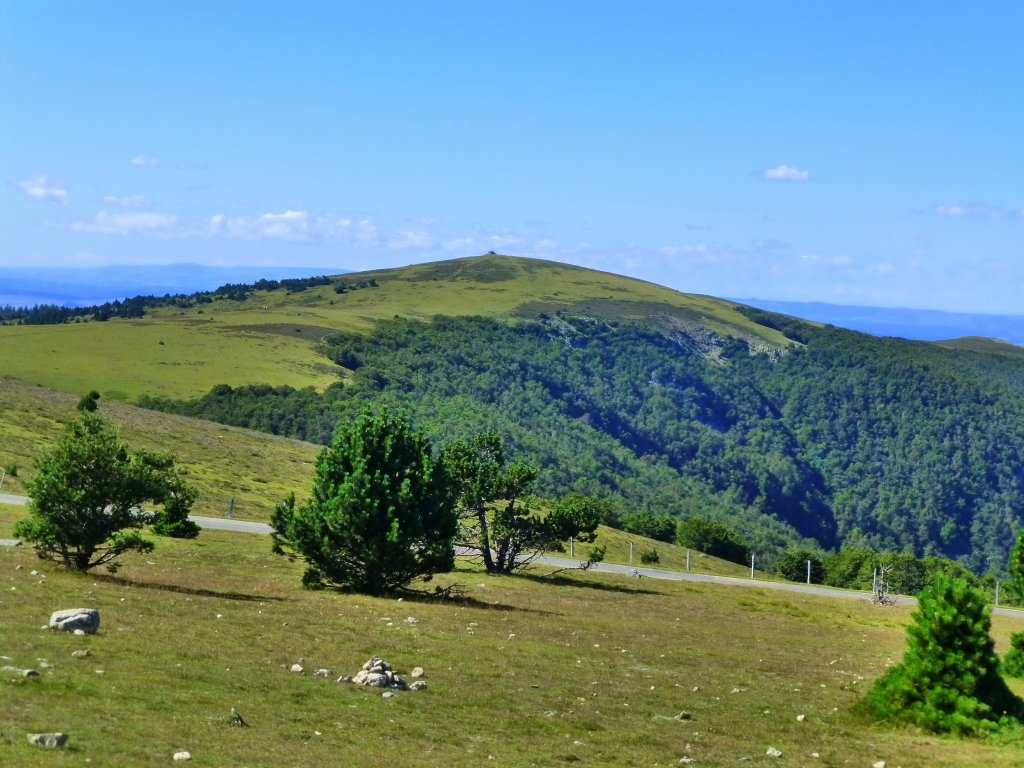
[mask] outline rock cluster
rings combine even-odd
[[[407,690],[408,686],[403,677],[396,675],[391,665],[380,657],[375,655],[363,665],[362,669],[350,680],[353,684],[372,687],[393,688],[400,690]]]

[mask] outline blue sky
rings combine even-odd
[[[351,2],[0,2],[0,267],[141,264],[289,265],[354,270],[497,252],[553,259],[640,277],[686,291],[724,296],[1024,314],[1018,295],[1024,282],[1024,57],[1019,53],[1024,4],[1017,2],[747,2],[455,1]]]

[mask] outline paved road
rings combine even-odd
[[[597,563],[590,567],[596,572],[612,573],[630,576],[681,581],[709,583],[733,586],[752,587],[846,599],[869,600],[870,592],[837,589],[823,586],[711,575],[608,563]],[[271,526],[259,522],[191,515],[191,519],[203,528],[267,535],[272,532]],[[580,561],[562,557],[542,556],[533,562],[558,568],[578,568]],[[0,503],[25,504],[28,497],[0,493]],[[994,613],[1024,619],[1024,610],[996,607]],[[901,604],[916,604],[916,597],[899,596],[894,599]],[[463,555],[471,554],[469,550],[458,552]]]

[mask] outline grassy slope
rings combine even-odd
[[[225,514],[231,498],[235,497],[235,517],[249,519],[268,519],[275,505],[290,491],[300,492],[310,486],[315,457],[321,447],[301,442],[199,420],[162,414],[116,402],[101,400],[100,413],[116,424],[124,440],[133,448],[170,451],[188,472],[190,480],[201,493],[194,508],[194,513],[218,516]],[[58,437],[66,420],[74,417],[78,397],[0,378],[0,411],[5,415],[0,421],[0,467],[13,463],[18,466],[18,477],[5,479],[2,492],[23,493],[24,481],[31,474],[33,457]]]
[[[466,568],[441,581],[465,584],[468,601],[454,604],[399,602],[300,590],[298,565],[269,554],[266,538],[206,531],[195,542],[161,540],[151,556],[131,558],[117,577],[69,575],[38,561],[29,550],[0,550],[0,652],[19,666],[37,666],[40,657],[57,665],[36,681],[0,685],[0,763],[19,766],[166,765],[175,750],[188,749],[197,765],[242,766],[341,765],[435,766],[448,765],[551,766],[569,763],[616,766],[672,766],[686,755],[707,766],[782,764],[764,754],[770,745],[782,750],[785,765],[870,765],[879,758],[894,766],[1018,766],[1024,734],[998,742],[944,739],[871,723],[855,707],[873,678],[901,654],[909,609],[871,607],[865,603],[720,586],[631,580],[591,573],[573,575],[553,585],[536,578],[490,577]],[[429,690],[383,699],[378,692],[344,686],[309,674],[319,666],[350,675],[374,652],[404,671],[424,666]],[[78,638],[41,629],[52,610],[75,605],[97,607],[103,619],[99,635]],[[66,729],[72,736],[68,750],[48,751],[26,745],[25,732]],[[1019,622],[996,616],[995,632],[1001,649]],[[237,730],[226,724],[232,706],[241,711],[252,727]],[[10,534],[11,509],[0,507],[0,537]],[[302,659],[308,674],[294,675],[284,668]],[[92,652],[85,660],[70,657],[80,647]],[[688,722],[673,719],[681,710],[693,714]]]
[[[324,388],[342,371],[315,353],[315,344],[322,336],[335,330],[366,331],[377,320],[398,315],[426,320],[437,314],[511,316],[563,309],[622,319],[641,319],[690,328],[703,326],[725,334],[742,335],[762,345],[784,346],[789,342],[779,333],[753,323],[734,310],[732,303],[708,297],[681,293],[643,281],[551,262],[500,256],[487,256],[341,276],[347,284],[375,278],[381,286],[337,295],[329,285],[290,295],[282,291],[260,293],[243,302],[220,301],[187,310],[161,309],[143,319],[51,326],[0,326],[0,346],[5,350],[4,375],[66,392],[100,391],[105,397],[131,401],[144,394],[182,398],[198,396],[217,384],[263,383]]]

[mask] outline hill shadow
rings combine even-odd
[[[223,591],[156,582],[139,581],[111,574],[90,574],[97,581],[102,581],[112,584],[134,588],[155,590],[201,597],[210,597],[245,602],[282,602],[286,599],[282,597],[244,593],[232,591]]]

